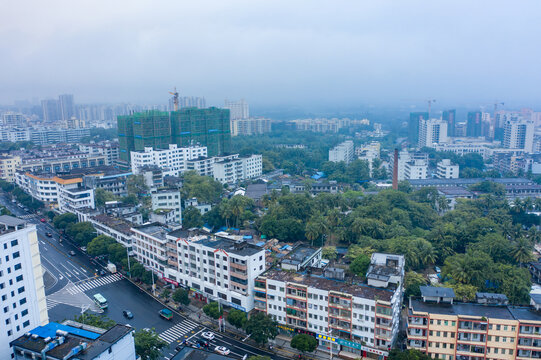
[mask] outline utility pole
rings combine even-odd
[[[130,279],[131,277],[131,268],[129,254],[128,247],[126,247],[127,258],[128,266],[128,272]]]

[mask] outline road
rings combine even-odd
[[[8,194],[0,192],[0,203],[5,206],[16,216],[36,225],[42,264],[44,271],[45,290],[50,321],[61,321],[73,318],[88,310],[105,315],[118,323],[128,324],[136,329],[154,329],[168,345],[162,352],[164,359],[169,360],[178,352],[175,348],[185,339],[201,340],[201,333],[210,330],[196,321],[176,313],[171,321],[159,317],[159,310],[164,308],[158,301],[118,274],[107,274],[97,277],[99,266],[93,263],[88,255],[66,241],[59,242],[60,236],[51,224],[41,222],[39,217],[25,211],[11,200]],[[237,359],[247,355],[265,355],[278,360],[287,358],[272,354],[221,334],[216,334],[216,338],[211,341],[211,350],[218,346],[225,346],[231,350],[230,356]],[[91,297],[98,292],[108,300],[108,308],[104,310],[98,309]],[[134,316],[131,320],[123,317],[123,310],[130,310]],[[69,255],[73,251],[75,255]]]

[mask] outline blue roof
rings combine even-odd
[[[263,242],[259,242],[255,245],[257,246],[262,247],[265,245],[265,242],[261,241]]]
[[[61,330],[77,336],[86,338],[94,340],[101,336],[100,334],[66,325],[60,324],[55,322],[51,322],[46,325],[37,327],[29,331],[32,334],[38,335],[39,337],[44,338],[50,337],[53,338],[56,336],[56,331]]]
[[[251,239],[254,238],[250,235],[245,235],[244,234],[243,239],[249,240],[247,239]]]

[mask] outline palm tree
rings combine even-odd
[[[312,222],[308,222],[306,226],[305,235],[307,239],[311,242],[311,243],[313,247],[313,242],[321,236],[320,228],[316,223]]]
[[[469,274],[468,269],[467,259],[465,255],[461,254],[460,255],[456,255],[446,259],[444,269],[444,273],[449,275],[455,282],[464,284],[468,284],[471,279]]]
[[[533,247],[531,242],[527,238],[521,237],[515,241],[514,248],[511,253],[512,257],[521,267],[525,263],[530,262],[533,258]]]
[[[537,230],[535,226],[532,226],[528,231],[528,239],[534,244],[538,244],[540,241],[541,243],[541,233]]]

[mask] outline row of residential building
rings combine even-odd
[[[160,168],[168,175],[177,176],[186,171],[193,170],[203,176],[210,176],[221,182],[230,184],[249,179],[255,178],[262,175],[262,155],[240,156],[236,154],[211,157],[207,157],[207,146],[199,146],[179,147],[175,144],[169,144],[169,149],[156,150],[151,147],[147,147],[141,152],[131,151],[131,167],[134,174],[138,174],[146,168],[155,166]]]
[[[90,136],[90,128],[69,128],[65,129],[59,128],[46,128],[42,129],[22,128],[5,127],[0,129],[0,140],[13,142],[24,141],[30,141],[37,145],[46,145],[60,143],[76,143],[80,142],[82,138]]]

